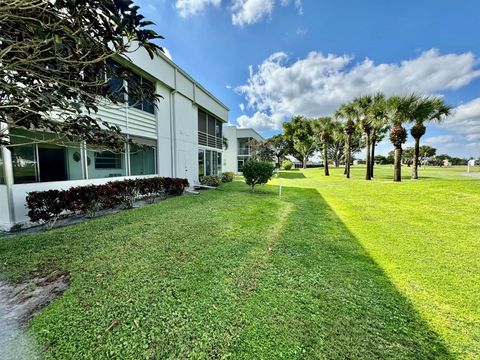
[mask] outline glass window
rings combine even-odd
[[[0,184],[5,184],[5,172],[4,167],[3,154],[2,147],[0,147]]]
[[[198,112],[198,131],[206,133],[207,131],[207,114],[204,112],[200,110]]]
[[[80,152],[80,145],[66,142],[52,133],[34,132],[21,129],[12,129],[10,133],[12,160],[14,179],[14,183],[18,184],[23,183],[77,180],[83,178]]]
[[[145,145],[134,145],[130,147],[130,165],[131,175],[150,175],[156,173],[155,165],[156,149],[153,147]]]
[[[87,162],[88,172],[89,178],[104,178],[111,177],[126,176],[125,155],[124,153],[115,152],[104,150],[87,150]]]
[[[218,153],[216,151],[212,151],[212,162],[211,160],[212,167],[212,171],[211,169],[212,175],[217,175],[217,169]]]
[[[245,160],[238,160],[237,167],[238,165],[238,172],[242,172],[244,161]]]
[[[116,99],[120,102],[124,102],[125,100],[124,95],[125,91],[124,84],[124,80],[118,77],[108,75],[111,76],[108,80],[109,86],[109,93],[112,93]],[[119,68],[118,64],[111,60],[107,60],[107,66],[113,69],[111,73],[117,73]]]
[[[130,93],[134,92],[136,96],[134,97],[144,97],[144,90],[153,91],[154,87],[153,83],[137,74],[134,74],[129,83],[130,89]],[[128,101],[130,106],[132,106],[140,110],[154,114],[155,111],[153,103],[146,99],[141,100],[137,98],[137,100],[132,96],[130,96]]]
[[[210,115],[208,115],[208,134],[214,136],[215,136],[215,125],[216,121],[215,118]]]
[[[212,151],[210,150],[206,150],[205,153],[205,175],[207,176],[212,175],[211,169],[212,165],[211,160],[211,155]]]
[[[36,147],[33,143],[28,145],[14,146],[10,147],[11,152],[13,169],[14,181],[15,184],[30,183],[39,181],[38,177],[37,164]],[[13,144],[14,138],[12,135],[11,138]]]
[[[217,161],[217,174],[221,174],[222,172],[222,153],[219,152],[218,154]]]
[[[95,169],[121,169],[122,165],[122,154],[109,151],[102,151],[94,153],[95,165]]]
[[[219,138],[223,137],[222,136],[222,123],[220,121],[216,120],[216,125],[215,136]]]
[[[57,146],[53,144],[39,144],[37,149],[38,153],[38,160],[40,172],[39,177],[39,181],[43,182],[60,181],[68,180],[67,168],[66,149],[63,147]]]
[[[203,171],[205,170],[204,161],[205,153],[203,149],[199,149],[198,152],[198,169],[199,177],[204,176],[205,172]]]

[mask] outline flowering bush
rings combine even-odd
[[[153,178],[135,179],[129,179],[111,182],[100,185],[92,185],[73,187],[68,190],[51,190],[39,192],[30,192],[27,197],[28,216],[32,222],[45,223],[48,228],[52,227],[61,214],[74,213],[80,212],[85,214],[89,217],[93,217],[102,209],[116,208],[120,206],[127,209],[133,207],[135,200],[141,197],[155,200],[156,198],[165,196],[166,194],[173,195],[181,195],[185,188],[189,186],[188,180],[175,178],[151,177]]]

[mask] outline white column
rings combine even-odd
[[[2,158],[3,158],[4,168],[5,184],[7,188],[8,205],[8,211],[11,225],[15,223],[15,210],[13,196],[13,189],[14,179],[12,159],[11,152],[6,146],[1,146]],[[0,127],[2,136],[8,140],[8,126],[4,123],[0,123]]]

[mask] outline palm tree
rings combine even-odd
[[[418,97],[414,95],[408,96],[392,96],[387,101],[387,115],[388,119],[391,124],[391,128],[389,136],[390,140],[394,146],[394,175],[393,182],[401,182],[402,154],[402,145],[407,141],[407,131],[402,125],[412,119],[412,111],[413,105],[418,98]]]
[[[385,97],[383,93],[376,93],[373,98],[373,102],[372,106],[370,110],[372,118],[371,146],[370,165],[370,175],[373,179],[374,175],[374,167],[375,149],[376,145],[383,139],[386,134],[388,130],[388,124],[386,116],[386,102]]]
[[[366,143],[366,169],[365,180],[371,180],[371,144],[372,142],[371,137],[373,125],[373,120],[371,115],[373,103],[373,97],[368,95],[355,98],[352,103],[356,112],[357,122],[358,125],[365,135]]]
[[[324,175],[329,177],[328,156],[328,149],[331,139],[331,134],[333,130],[334,125],[331,117],[320,117],[313,122],[313,127],[316,132],[322,146],[324,162]]]
[[[331,141],[329,145],[329,153],[331,160],[332,158],[337,169],[340,165],[340,160],[344,152],[345,142],[345,134],[342,123],[337,120],[332,120],[332,128],[330,133],[330,137]]]
[[[352,147],[352,137],[355,131],[355,110],[352,104],[349,104],[344,104],[340,106],[335,115],[338,118],[343,118],[344,120],[345,141],[345,177],[350,178],[351,149]]]
[[[412,120],[414,124],[409,132],[415,140],[414,153],[413,158],[412,179],[418,179],[418,169],[420,145],[420,138],[425,134],[426,130],[425,122],[435,121],[439,122],[443,120],[443,118],[451,114],[451,107],[445,104],[444,100],[439,97],[422,97],[413,104],[412,115]]]

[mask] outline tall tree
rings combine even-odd
[[[376,93],[373,98],[373,102],[372,106],[370,110],[372,118],[371,146],[370,164],[371,168],[370,170],[370,174],[373,179],[374,176],[375,152],[376,145],[383,140],[388,131],[388,124],[386,114],[386,102],[385,97],[383,93]]]
[[[267,139],[267,142],[272,150],[274,154],[277,168],[280,168],[282,161],[283,161],[288,150],[288,145],[287,141],[283,135],[281,134],[277,134]]]
[[[141,86],[131,70],[111,61],[128,58],[128,54],[142,47],[152,58],[162,49],[152,41],[162,37],[148,27],[154,23],[145,20],[132,0],[86,0],[82,1],[68,0],[47,1],[43,0],[8,0],[0,3],[0,62],[1,66],[0,97],[0,123],[4,124],[0,130],[0,142],[5,145],[10,144],[6,129],[15,127],[52,132],[58,137],[70,141],[84,140],[90,143],[103,145],[113,148],[123,148],[125,139],[118,128],[94,117],[98,109],[99,99],[103,97],[116,104],[124,101],[123,93],[128,93],[129,98],[136,102],[146,100],[155,103],[158,99],[155,89]],[[109,83],[112,78],[123,79],[129,86],[111,90]]]
[[[328,154],[329,158],[333,160],[335,167],[340,167],[340,161],[344,158],[345,136],[344,130],[341,122],[337,120],[332,120],[332,127],[330,137],[330,141],[328,150]]]
[[[401,182],[402,156],[402,145],[407,141],[407,132],[403,125],[412,119],[412,109],[413,103],[419,98],[413,94],[408,96],[392,96],[387,101],[387,115],[388,119],[391,124],[391,128],[389,136],[390,140],[394,147],[394,173],[393,182]]]
[[[342,104],[335,114],[335,118],[336,117],[343,120],[345,136],[345,176],[350,179],[350,169],[352,157],[352,138],[355,131],[355,110],[352,104]]]
[[[451,112],[451,107],[445,104],[444,100],[440,97],[422,97],[415,101],[412,108],[412,117],[413,125],[410,132],[415,141],[412,174],[412,179],[418,179],[418,171],[420,144],[420,138],[426,133],[426,122],[435,121],[439,122],[443,120],[443,118],[449,116]]]
[[[331,117],[321,117],[313,121],[313,128],[316,134],[318,141],[322,148],[323,153],[324,167],[324,175],[329,176],[328,151],[329,145],[331,141],[331,137],[333,129],[333,122]]]
[[[312,121],[302,116],[294,116],[290,122],[283,123],[284,135],[289,145],[289,150],[290,154],[302,162],[303,169],[305,169],[309,157],[313,154],[317,147],[312,126]]]
[[[373,119],[372,115],[373,97],[371,96],[368,95],[355,98],[352,103],[355,113],[357,120],[357,124],[363,132],[365,136],[366,150],[366,167],[365,180],[371,180],[371,148],[372,140],[371,138],[373,126]]]

